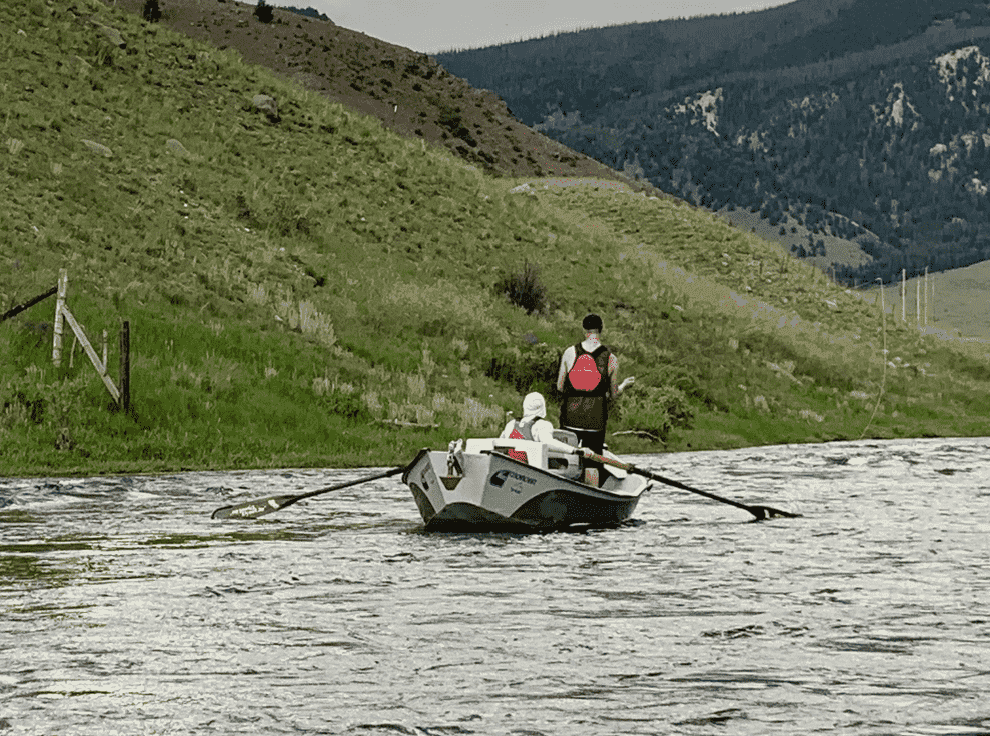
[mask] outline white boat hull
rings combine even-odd
[[[638,474],[621,477],[609,476],[601,488],[592,487],[579,481],[514,459],[498,452],[465,452],[459,455],[462,473],[449,475],[448,453],[423,449],[403,474],[403,481],[410,489],[428,530],[501,530],[542,531],[559,529],[574,525],[613,526],[629,519],[650,482]]]

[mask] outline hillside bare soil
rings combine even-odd
[[[517,120],[500,97],[491,91],[473,89],[466,81],[447,72],[433,58],[324,21],[273,7],[273,21],[263,24],[254,14],[255,6],[226,0],[163,0],[161,23],[183,34],[221,48],[235,48],[247,62],[264,66],[350,108],[377,117],[385,126],[401,134],[445,147],[457,156],[492,173],[509,176],[569,176],[627,180],[620,173],[537,132]],[[106,0],[110,3],[140,15],[144,0]]]

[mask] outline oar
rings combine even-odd
[[[693,488],[673,479],[669,479],[654,473],[640,469],[630,464],[592,453],[586,457],[590,460],[614,466],[622,469],[689,492],[745,510],[752,514],[757,521],[776,517],[799,518],[801,514],[783,511],[770,507],[759,505],[754,506],[741,503],[737,501],[719,496],[709,492]]]
[[[217,509],[212,513],[211,518],[218,519],[236,518],[241,519],[253,519],[284,508],[304,499],[350,487],[375,480],[392,476],[405,470],[405,466],[400,466],[381,473],[325,488],[296,495],[275,495],[236,505],[226,506]]]

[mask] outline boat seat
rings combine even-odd
[[[550,450],[548,453],[548,469],[553,472],[569,479],[574,479],[578,478],[582,475],[581,456],[567,453],[563,453]]]
[[[465,440],[464,451],[468,453],[499,452],[541,469],[548,470],[567,478],[575,478],[581,475],[580,456],[551,450],[545,444],[533,441],[507,438],[481,438]],[[577,446],[576,436],[567,431],[574,439],[573,446]],[[566,442],[564,438],[557,437],[557,432],[562,430],[555,430],[555,438]]]
[[[479,439],[468,439],[465,443],[465,452],[472,453],[479,453],[496,451],[541,469],[548,469],[548,454],[546,445],[530,440],[506,438],[481,438]]]

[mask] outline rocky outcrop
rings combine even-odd
[[[252,100],[252,105],[253,109],[266,115],[270,123],[277,123],[280,119],[276,100],[272,97],[266,94],[256,94]]]
[[[89,150],[95,154],[110,158],[113,154],[111,149],[106,146],[91,140],[83,139],[81,141]]]

